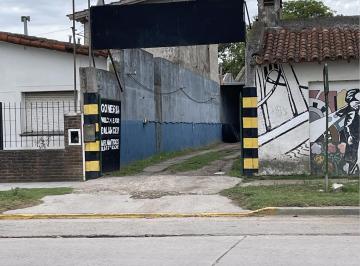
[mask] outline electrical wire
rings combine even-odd
[[[213,97],[207,100],[201,101],[194,98],[185,91],[182,87],[173,91],[169,92],[154,92],[154,91],[143,84],[136,79],[130,74],[126,75],[137,84],[143,88],[145,90],[155,94],[162,95],[170,95],[176,93],[180,91],[189,99],[197,103],[202,104],[208,103],[216,99]]]
[[[55,33],[66,31],[71,30],[70,28],[66,28],[66,29],[59,30],[48,32],[36,34],[39,35],[43,35]]]
[[[140,86],[147,91],[160,95],[168,95],[176,93],[182,89],[183,88],[180,88],[170,92],[155,92],[151,89],[147,87],[133,77],[133,75],[129,74],[127,75],[136,83]]]

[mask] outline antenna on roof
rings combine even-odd
[[[21,16],[21,22],[25,23],[24,24],[24,35],[28,35],[28,27],[27,22],[30,21],[30,16]]]

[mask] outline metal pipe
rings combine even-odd
[[[324,78],[324,84],[325,102],[326,114],[325,143],[325,191],[328,192],[329,178],[328,164],[329,164],[328,152],[329,136],[329,87],[328,70],[328,66],[329,65],[325,64],[324,69],[324,74],[323,72]]]
[[[120,78],[117,71],[116,65],[111,52],[109,48],[108,53],[108,54],[110,58],[112,65],[114,69],[115,76],[117,80],[119,88],[120,88],[121,92],[123,92],[123,88],[121,84]]]
[[[22,23],[23,21],[24,27],[24,35],[28,35],[28,26],[27,22],[30,21],[30,16],[22,16],[21,19]]]
[[[91,5],[90,0],[88,0],[88,39],[89,55],[89,67],[93,66],[92,65],[92,55],[91,38],[91,24],[90,9]]]
[[[73,38],[73,49],[74,67],[74,105],[75,113],[77,110],[77,76],[76,55],[76,44],[75,27],[75,0],[72,0],[73,16],[73,24],[72,28]]]

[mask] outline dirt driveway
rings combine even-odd
[[[168,213],[221,212],[237,212],[243,210],[231,202],[228,198],[218,195],[221,190],[233,187],[242,181],[241,179],[222,175],[213,174],[218,171],[229,169],[238,155],[236,145],[221,144],[216,149],[224,151],[226,155],[219,160],[213,161],[200,169],[179,174],[171,174],[166,171],[166,166],[182,162],[192,156],[189,155],[163,162],[150,168],[139,175],[120,177],[106,177],[81,183],[71,183],[70,186],[75,189],[73,194],[45,197],[42,204],[37,206],[8,212],[9,213],[155,213]],[[214,152],[213,148],[207,152]],[[193,156],[199,155],[197,151]]]

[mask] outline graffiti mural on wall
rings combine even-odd
[[[355,175],[360,173],[360,151],[359,147],[360,111],[360,89],[352,89],[346,90],[344,89],[339,91],[331,91],[329,94],[329,143],[328,147],[329,153],[329,171],[335,175]],[[310,90],[309,94],[310,98],[310,105],[309,109],[310,117],[310,129],[311,155],[312,173],[324,173],[325,147],[325,114],[326,110],[324,101],[325,101],[324,91]]]
[[[299,80],[298,76],[293,65],[273,64],[259,67],[256,69],[256,85],[258,89],[260,100],[258,104],[259,122],[259,143],[260,147],[265,146],[270,143],[274,143],[281,137],[292,138],[297,140],[291,145],[283,146],[282,153],[290,158],[298,158],[304,156],[309,156],[310,147],[308,142],[309,138],[304,135],[299,137],[297,136],[291,136],[294,130],[307,124],[309,120],[309,109],[307,97],[308,87],[302,84]]]
[[[291,65],[272,64],[265,66],[259,66],[256,71],[256,83],[259,98],[258,105],[259,127],[259,140],[260,152],[271,158],[280,157],[295,161],[311,162],[311,174],[324,174],[325,146],[325,96],[320,82],[319,89],[308,88],[309,81],[301,73],[297,73],[295,67]],[[355,175],[360,173],[359,126],[360,128],[360,91],[356,84],[350,83],[339,89],[330,89],[329,98],[329,118],[330,124],[329,131],[330,135],[329,144],[330,172],[336,176]]]

